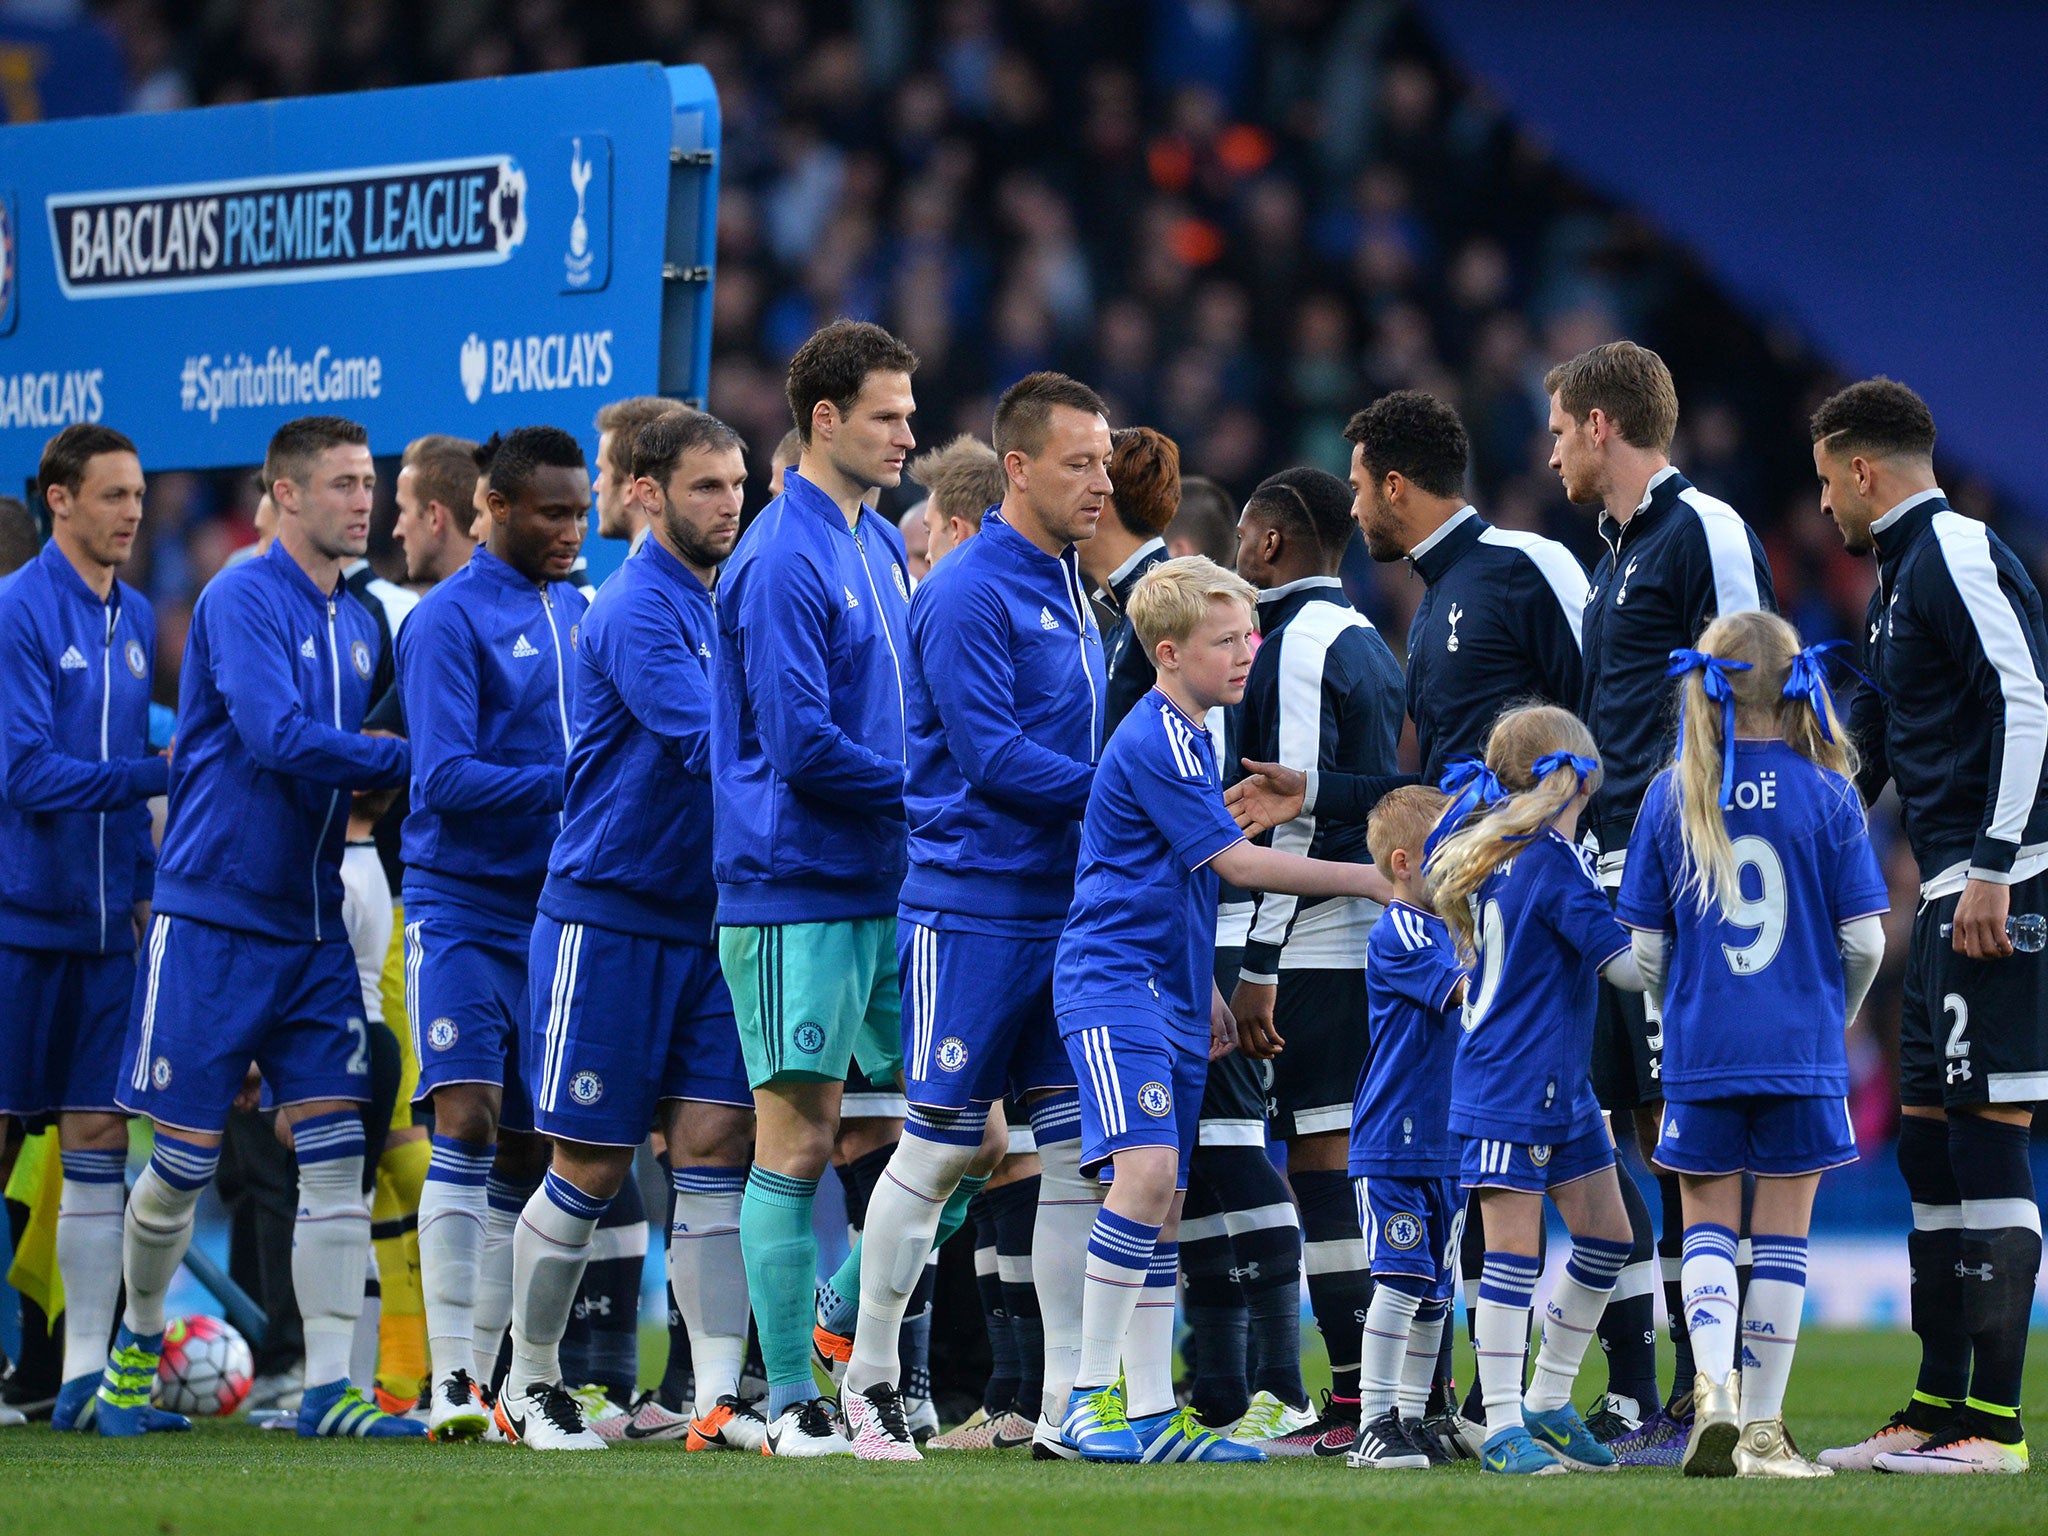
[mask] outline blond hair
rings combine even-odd
[[[1794,626],[1774,614],[1755,609],[1718,617],[1702,634],[1696,649],[1712,657],[1749,664],[1749,669],[1726,672],[1733,696],[1737,735],[1775,735],[1809,761],[1849,778],[1856,772],[1855,750],[1823,689],[1822,717],[1807,695],[1785,698],[1784,691],[1801,644]],[[1682,684],[1683,727],[1673,769],[1673,788],[1686,864],[1680,889],[1691,895],[1703,915],[1718,902],[1724,913],[1740,893],[1737,867],[1721,801],[1726,745],[1723,708],[1707,696],[1704,671],[1695,668]]]
[[[924,452],[911,462],[908,473],[914,482],[928,491],[942,516],[958,518],[978,529],[985,510],[1002,502],[1008,485],[1002,464],[992,448],[970,434],[961,434],[942,446]]]
[[[1238,601],[1250,608],[1256,603],[1256,591],[1247,581],[1203,556],[1186,556],[1160,562],[1139,579],[1126,608],[1134,629],[1149,657],[1163,641],[1185,642],[1207,616],[1212,601]]]
[[[1448,837],[1429,860],[1426,873],[1432,901],[1452,932],[1462,957],[1471,960],[1476,955],[1475,922],[1469,900],[1486,878],[1565,812],[1584,786],[1597,789],[1601,778],[1597,748],[1587,727],[1571,712],[1558,706],[1538,705],[1511,709],[1498,719],[1487,741],[1486,763],[1509,794]],[[1559,751],[1592,760],[1596,766],[1583,782],[1575,766],[1556,766],[1539,781],[1533,767],[1538,760]]]
[[[1449,797],[1439,790],[1426,785],[1404,785],[1385,794],[1372,809],[1367,820],[1367,842],[1372,861],[1391,880],[1390,857],[1397,850],[1407,850],[1419,860],[1423,846],[1448,807]]]
[[[1613,422],[1621,437],[1635,447],[1666,452],[1675,434],[1679,408],[1671,372],[1657,353],[1625,339],[1594,347],[1550,369],[1542,382],[1546,394],[1557,396],[1564,411],[1580,424],[1597,408]]]

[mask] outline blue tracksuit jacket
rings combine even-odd
[[[578,680],[572,708],[576,744],[569,765],[566,825],[555,842],[539,907],[558,922],[582,922],[642,936],[709,944],[713,937],[711,734],[715,618],[710,592],[657,538],[650,537],[599,590],[590,605],[577,653]]]
[[[1057,932],[1071,903],[1080,827],[1102,742],[1106,683],[1102,638],[1090,612],[1076,554],[1047,555],[990,510],[978,535],[947,555],[919,587],[910,608],[907,684],[910,745],[908,785],[909,865],[900,896],[905,907],[997,918],[1046,920]]]
[[[423,598],[399,634],[398,673],[412,755],[410,806],[401,837],[407,900],[417,892],[530,923],[547,869],[550,849],[561,826],[577,676],[575,657],[588,600],[567,581],[537,586],[487,549],[479,548],[466,565]]]
[[[155,860],[145,800],[166,788],[169,764],[146,746],[157,629],[151,605],[139,592],[117,580],[105,602],[88,587],[53,540],[0,591],[0,862],[0,945],[75,952],[118,953],[133,951],[132,905],[150,897]]]
[[[770,925],[894,916],[905,867],[904,773],[907,750],[905,687],[909,587],[902,541],[889,521],[864,508],[854,529],[825,493],[791,471],[784,495],[769,504],[748,529],[720,579],[712,735],[715,869],[722,925]]]
[[[154,903],[161,912],[295,942],[340,941],[343,937],[340,866],[351,790],[397,786],[407,778],[407,742],[359,734],[377,670],[380,629],[371,614],[338,582],[333,592],[320,592],[279,541],[265,556],[226,570],[204,589],[194,610],[182,666],[178,740],[170,774],[170,815],[157,872]]]

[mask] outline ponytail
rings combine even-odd
[[[1433,902],[1451,930],[1461,956],[1469,962],[1476,953],[1476,924],[1469,900],[1488,876],[1547,828],[1566,810],[1590,781],[1596,788],[1602,769],[1587,727],[1568,711],[1549,705],[1512,710],[1500,719],[1489,738],[1486,765],[1493,777],[1487,788],[1505,792],[1505,797],[1489,803],[1477,796],[1469,803],[1465,825],[1459,826],[1448,815],[1438,831],[1455,826],[1428,857],[1424,871]]]
[[[1681,886],[1703,915],[1718,905],[1724,913],[1739,894],[1737,867],[1724,816],[1734,792],[1734,740],[1739,730],[1773,734],[1815,765],[1846,777],[1853,776],[1857,762],[1825,682],[1826,660],[1844,642],[1832,641],[1801,649],[1795,629],[1776,615],[1754,610],[1718,618],[1701,636],[1698,648],[1672,651],[1670,675],[1683,677],[1680,730],[1673,771],[1673,788],[1686,864]]]

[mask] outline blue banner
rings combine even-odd
[[[31,474],[47,436],[72,421],[106,422],[133,436],[150,471],[257,463],[275,427],[295,415],[333,412],[365,422],[380,456],[430,431],[476,438],[535,421],[562,425],[594,448],[596,408],[621,395],[658,392],[702,400],[709,360],[709,316],[719,122],[715,92],[704,69],[646,64],[142,116],[77,120],[0,128],[0,484]]]

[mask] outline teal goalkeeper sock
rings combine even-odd
[[[818,1395],[811,1374],[811,1334],[817,1253],[812,1224],[812,1208],[818,1180],[775,1173],[756,1164],[750,1171],[741,1208],[740,1237],[751,1304],[758,1326],[763,1359],[771,1389],[770,1420],[791,1406]]]

